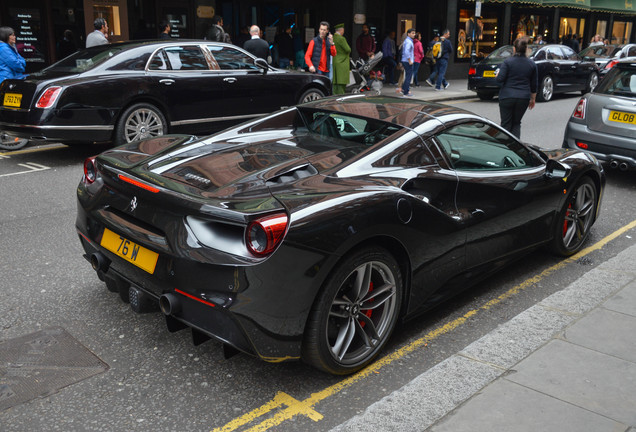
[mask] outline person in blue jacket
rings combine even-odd
[[[15,45],[16,41],[15,31],[11,28],[2,26],[4,27],[0,27],[0,83],[6,79],[22,79],[26,77],[24,76],[26,61],[18,52]]]

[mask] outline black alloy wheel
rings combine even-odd
[[[401,272],[396,261],[386,250],[379,248],[365,248],[345,259],[334,271],[317,297],[309,317],[303,345],[303,360],[317,368],[329,373],[339,375],[352,373],[369,364],[387,342],[395,326],[400,310],[403,289]]]
[[[554,238],[551,247],[554,252],[563,256],[569,256],[574,254],[579,251],[587,238],[594,220],[598,198],[598,194],[596,186],[590,177],[583,177],[570,192],[562,208],[557,217]]]
[[[304,92],[300,98],[299,99],[298,104],[301,104],[309,102],[320,99],[324,97],[324,93],[320,90],[315,88],[313,88]]]
[[[140,103],[131,106],[125,110],[119,119],[116,127],[115,142],[119,145],[139,140],[163,135],[167,133],[167,123],[165,118],[159,109],[152,105],[147,103]]]

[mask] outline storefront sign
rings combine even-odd
[[[40,9],[26,9],[10,8],[9,12],[12,19],[14,30],[16,34],[16,47],[21,56],[27,61],[26,71],[30,72],[41,69],[46,60],[45,45],[40,37],[41,27]]]
[[[214,7],[210,6],[198,6],[197,9],[197,17],[200,18],[208,18],[210,19],[214,17],[215,10]]]
[[[362,24],[366,23],[366,15],[364,14],[355,14],[353,20],[354,20],[354,24]]]

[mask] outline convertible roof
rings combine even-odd
[[[371,118],[396,124],[406,127],[414,128],[433,119],[439,119],[443,116],[456,114],[463,115],[472,115],[471,112],[458,108],[438,103],[414,99],[407,99],[398,97],[384,96],[350,95],[352,96],[337,96],[318,100],[310,104],[303,105],[320,109],[350,114],[356,116]]]

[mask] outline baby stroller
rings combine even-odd
[[[372,58],[367,61],[360,59],[356,61],[351,60],[351,75],[350,82],[346,87],[345,91],[348,93],[374,92],[379,95],[381,93],[383,77],[381,72],[373,70],[379,63],[382,59],[382,52],[378,52]]]

